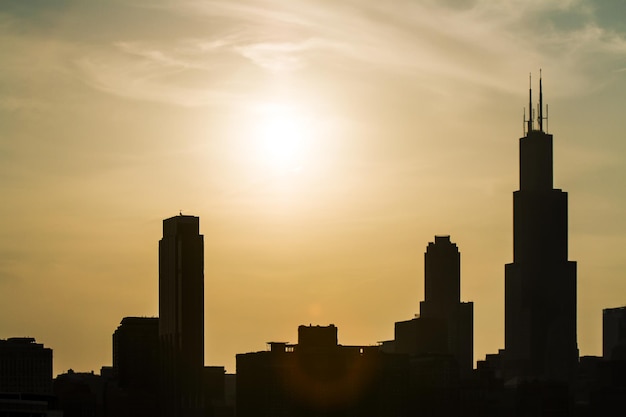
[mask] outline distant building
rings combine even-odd
[[[578,360],[576,302],[576,262],[568,261],[568,216],[567,193],[553,187],[553,136],[543,131],[542,94],[540,81],[538,128],[534,126],[532,116],[528,120],[526,136],[519,139],[520,189],[513,194],[513,232],[514,261],[505,266],[505,335],[504,368],[505,379],[522,378],[569,382],[574,378]],[[532,92],[529,105],[532,114]]]
[[[593,368],[589,367],[593,373],[586,383],[589,388],[589,416],[618,417],[625,415],[626,405],[626,307],[608,308],[603,310],[603,358],[594,358]]]
[[[384,351],[414,355],[432,355],[439,358],[448,354],[456,363],[455,367],[462,377],[466,378],[470,376],[473,369],[473,302],[460,302],[460,254],[456,245],[450,241],[450,236],[435,236],[435,241],[428,244],[425,256],[425,300],[420,302],[420,315],[410,320],[395,323],[394,341],[383,342]]]
[[[44,345],[36,343],[34,338],[28,337],[15,337],[0,341],[0,392],[51,394],[53,390],[52,381],[52,349],[44,347]]]
[[[394,331],[395,339],[393,342],[393,350],[387,350],[393,353],[399,353],[415,355],[442,354],[448,354],[449,350],[448,345],[448,334],[445,321],[440,319],[434,318],[418,317],[410,320],[397,322],[395,324]]]
[[[194,216],[182,215],[163,220],[163,236],[159,243],[159,325],[161,401],[161,410],[164,416],[171,417],[194,416],[203,414],[204,404],[203,375],[204,371],[204,250],[203,237],[199,232],[199,218]]]
[[[155,317],[124,317],[113,335],[113,373],[121,388],[131,388],[156,391],[158,380],[159,358],[159,319]]]
[[[234,416],[234,399],[227,399],[227,392],[232,386],[227,387],[225,367],[221,366],[205,366],[203,369],[203,390],[205,415],[212,416]],[[228,394],[234,395],[233,392]]]
[[[59,407],[63,412],[63,417],[120,417],[125,414],[111,414],[107,412],[107,401],[109,396],[107,380],[93,372],[75,372],[71,369],[66,373],[57,375],[54,381],[54,394],[58,399]]]
[[[113,385],[108,386],[106,410],[112,412],[117,417],[129,417],[154,416],[158,414],[159,371],[159,319],[154,317],[124,317],[113,335],[113,366],[111,372]],[[104,378],[107,374],[106,370],[101,374]]]
[[[607,360],[617,359],[626,360],[626,306],[623,307],[603,309],[603,358]]]
[[[377,346],[342,346],[337,343],[337,329],[334,325],[326,326],[299,326],[298,331],[298,344],[270,343],[270,351],[241,354],[237,354],[236,405],[236,417],[289,416],[360,416],[405,415],[408,379],[408,356],[382,353]]]
[[[420,303],[420,319],[443,322],[447,337],[446,350],[437,353],[450,353],[456,360],[463,377],[469,376],[473,368],[473,302],[460,302],[460,253],[456,245],[452,243],[449,236],[435,236],[435,241],[429,243],[425,255],[425,300]]]
[[[409,375],[407,389],[408,395],[404,409],[407,415],[418,415],[431,417],[457,415],[461,402],[461,382],[471,379],[473,368],[473,302],[460,302],[460,254],[456,245],[451,241],[449,236],[435,236],[434,242],[428,244],[425,254],[425,272],[424,276],[425,300],[420,302],[420,315],[410,320],[395,323],[394,340],[383,342],[381,348],[384,352],[409,355],[408,369]]]

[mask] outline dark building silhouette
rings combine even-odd
[[[456,245],[450,241],[450,236],[435,236],[435,241],[429,243],[425,255],[425,300],[420,303],[420,318],[444,321],[447,338],[447,352],[453,356],[458,363],[459,369],[463,376],[468,376],[473,368],[473,302],[460,302],[460,254]]]
[[[30,337],[15,337],[0,341],[0,392],[43,394],[52,394],[53,389],[52,366],[52,349],[46,347],[42,344],[36,343],[35,339]]]
[[[203,236],[199,234],[199,218],[194,216],[182,215],[163,220],[163,237],[159,243],[159,340],[161,361],[160,372],[162,411],[164,416],[173,417],[202,415],[204,405],[203,380],[204,366],[204,257]]]
[[[435,236],[435,241],[428,244],[425,256],[425,300],[420,302],[420,316],[410,320],[395,323],[395,338],[390,349],[383,345],[384,350],[415,355],[433,354],[438,356],[449,355],[457,362],[457,367],[462,377],[469,377],[473,368],[473,302],[460,302],[460,254],[456,245],[450,241],[450,236]]]
[[[626,415],[626,307],[603,309],[603,357],[589,356],[581,356],[577,378],[577,416],[584,417],[620,417]]]
[[[383,343],[383,349],[390,352],[414,355],[441,354],[443,353],[448,354],[448,339],[445,321],[440,319],[420,317],[409,320],[395,323],[394,332],[395,338],[392,349],[387,349]]]
[[[92,372],[74,372],[71,368],[67,373],[57,375],[54,381],[54,394],[58,397],[59,408],[63,413],[63,417],[122,417],[130,414],[125,413],[119,413],[120,410],[114,408],[109,410],[108,398],[112,393],[107,379]]]
[[[567,193],[553,187],[553,136],[543,131],[541,79],[537,130],[533,124],[532,110],[528,121],[526,135],[519,140],[520,189],[514,192],[513,200],[514,234],[514,261],[505,267],[505,378],[539,378],[556,381],[571,381],[575,374],[578,358],[576,327],[576,263],[568,260],[568,220]],[[532,109],[532,90],[529,103]]]
[[[236,404],[236,417],[285,416],[404,416],[406,411],[408,379],[408,356],[383,353],[378,346],[343,346],[338,344],[336,326],[298,326],[298,344],[271,343],[268,351],[237,355]]]
[[[407,415],[436,416],[444,416],[457,415],[461,405],[468,401],[461,401],[461,390],[462,382],[471,379],[473,370],[473,303],[460,303],[460,254],[456,245],[452,243],[449,236],[435,236],[435,241],[428,244],[425,254],[425,300],[420,303],[420,315],[410,320],[395,323],[394,340],[382,343],[381,350],[390,353],[409,355],[407,369],[409,374],[406,387],[408,395],[404,410]]]
[[[13,392],[9,393],[5,392],[0,392],[0,417],[65,417],[62,411],[58,409],[56,398],[50,394],[17,393]]]
[[[617,417],[626,414],[626,307],[603,309],[603,358],[597,358],[594,364],[595,378],[591,379],[592,383],[589,392],[589,416]]]
[[[107,396],[108,404],[108,410],[118,417],[129,416],[129,417],[154,416],[158,414],[157,406],[159,383],[159,319],[155,317],[124,317],[113,335],[113,359],[112,376],[116,386],[111,386]]]
[[[607,360],[616,359],[626,360],[626,306],[623,307],[603,309],[603,358]]]
[[[113,373],[117,380],[120,387],[125,388],[135,388],[156,390],[156,385],[158,377],[159,358],[158,354],[159,344],[159,319],[155,317],[124,317],[113,335]]]
[[[203,369],[203,397],[205,416],[230,416],[234,415],[234,400],[228,402],[226,398],[226,374],[224,366],[205,366]]]

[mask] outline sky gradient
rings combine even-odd
[[[504,264],[512,261],[512,192],[518,189],[518,140],[522,135],[530,71],[536,91],[540,67],[543,73],[544,100],[549,106],[548,132],[554,134],[555,186],[569,193],[569,259],[578,262],[578,341],[581,355],[601,355],[601,309],[626,305],[626,188],[626,19],[626,3],[618,0],[491,1],[375,0],[310,1],[276,0],[203,1],[145,0],[127,1],[31,0],[0,3],[0,338],[30,335],[54,350],[54,373],[96,370],[111,363],[111,335],[124,316],[158,316],[158,247],[163,219],[180,213],[199,216],[205,243],[205,362],[235,371],[235,354],[265,349],[265,341],[295,342],[298,324],[337,324],[340,344],[371,344],[393,338],[393,322],[413,318],[423,297],[423,252],[435,235],[450,235],[461,251],[462,301],[474,301],[475,360],[504,347]]]

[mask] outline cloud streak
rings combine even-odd
[[[168,102],[186,106],[203,105],[233,100],[254,80],[263,82],[264,74],[289,73],[294,76],[309,68],[321,68],[337,61],[342,68],[367,68],[381,73],[413,78],[426,84],[433,78],[480,85],[509,92],[521,73],[542,66],[548,73],[559,74],[555,90],[581,95],[588,90],[598,71],[616,72],[622,67],[617,64],[626,51],[626,41],[622,34],[603,29],[593,18],[590,6],[585,2],[570,0],[548,3],[537,1],[496,3],[488,1],[476,1],[473,7],[460,9],[442,6],[436,2],[399,0],[391,7],[373,1],[328,3],[275,1],[251,2],[198,1],[179,3],[160,3],[160,7],[179,12],[181,27],[178,38],[171,40],[169,49],[159,49],[141,40],[116,41],[107,51],[87,55],[78,61],[87,82],[95,88],[125,97]],[[190,37],[184,28],[188,19],[206,19],[207,23],[220,19],[226,22],[213,31],[209,26],[204,36]],[[568,26],[558,23],[569,19],[578,23]],[[183,86],[185,77],[196,81]]]

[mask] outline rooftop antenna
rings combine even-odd
[[[527,132],[531,132],[533,129],[533,119],[532,98],[532,74],[529,74],[529,118],[527,121],[528,125],[527,130]]]
[[[542,72],[540,68],[539,92],[539,101],[538,116],[539,130],[543,132],[543,119],[544,121],[543,114],[543,109],[542,88]]]

